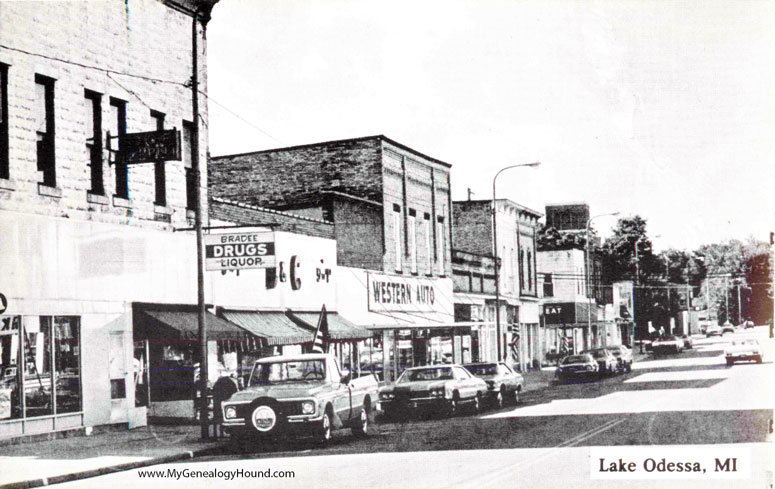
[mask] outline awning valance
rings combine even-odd
[[[134,304],[133,309],[133,327],[135,340],[199,340],[198,314],[196,306],[186,305],[142,304]],[[208,340],[226,340],[241,341],[253,338],[264,339],[259,335],[255,335],[229,322],[210,313],[205,313]]]
[[[372,337],[373,333],[352,323],[337,313],[335,312],[327,312],[327,319],[329,335],[332,340],[364,340]],[[314,332],[320,313],[318,312],[302,312],[288,311],[288,316],[292,319],[296,319],[306,324],[301,325],[306,326]]]
[[[285,312],[277,311],[246,311],[222,310],[220,313],[224,318],[255,335],[266,339],[266,346],[279,346],[312,342],[314,332],[297,324],[288,317]]]

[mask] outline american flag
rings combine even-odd
[[[324,353],[327,348],[327,343],[329,335],[327,320],[327,314],[325,305],[323,305],[317,324],[312,344],[312,352]]]

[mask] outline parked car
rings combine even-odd
[[[524,379],[522,375],[514,371],[503,362],[488,362],[486,363],[478,363],[464,364],[463,367],[475,376],[484,380],[487,385],[487,400],[497,407],[502,407],[505,402],[511,402],[515,404],[519,401],[519,395],[523,388],[524,383]]]
[[[686,334],[685,333],[682,337],[684,349],[693,349],[693,340],[691,336]]]
[[[721,327],[717,325],[709,325],[706,329],[705,331],[706,337],[716,336],[720,336],[723,334],[722,331]]]
[[[368,375],[352,380],[349,373],[343,374],[336,359],[331,355],[317,353],[270,357],[258,360],[254,365],[245,389],[235,393],[222,403],[223,426],[226,431],[238,438],[248,436],[260,438],[285,433],[312,435],[322,442],[330,441],[334,428],[350,428],[355,436],[367,436],[370,416],[377,398],[378,384],[374,375]]]
[[[562,360],[556,370],[555,375],[559,381],[564,382],[574,379],[594,377],[597,378],[599,375],[599,366],[597,361],[588,353],[574,355],[569,355]]]
[[[608,375],[612,375],[616,373],[618,369],[618,362],[616,358],[608,349],[603,347],[604,348],[598,348],[582,351],[581,354],[587,353],[592,355],[592,356],[598,364],[598,372],[601,377]]]
[[[379,393],[382,410],[388,418],[423,409],[428,409],[451,416],[459,413],[464,405],[469,406],[473,411],[478,412],[482,402],[488,391],[488,387],[484,380],[476,377],[460,365],[452,365],[446,364],[411,368],[404,371],[394,384],[382,388]]]
[[[632,351],[624,345],[614,345],[612,346],[607,346],[606,349],[610,351],[617,361],[617,370],[624,372],[630,372],[632,369],[632,364],[633,360]]]
[[[722,335],[728,333],[734,333],[735,331],[735,326],[728,321],[726,322],[725,322],[721,328]]]
[[[754,322],[751,320],[749,319],[744,322],[744,328],[747,329],[754,328]]]
[[[725,357],[727,365],[732,365],[736,362],[741,361],[753,361],[757,363],[762,363],[762,356],[760,346],[757,340],[753,339],[746,339],[748,340],[734,341],[725,349]]]
[[[681,353],[684,348],[684,344],[683,339],[676,336],[665,336],[658,339],[652,343],[652,348],[654,353],[658,354],[671,352],[676,353]]]

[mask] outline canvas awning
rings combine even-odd
[[[219,313],[228,321],[259,337],[265,338],[267,346],[277,346],[312,342],[314,331],[297,324],[288,317],[285,312],[277,311],[247,311],[223,310]]]
[[[330,340],[353,340],[357,341],[367,339],[372,337],[373,333],[352,323],[337,313],[335,312],[327,312],[327,320]],[[296,319],[303,322],[314,333],[320,313],[318,312],[304,312],[288,311],[287,314],[292,319]]]
[[[196,306],[188,305],[144,304],[133,304],[133,327],[135,340],[199,340],[199,333],[198,314]],[[208,340],[225,340],[240,341],[257,338],[264,339],[261,335],[254,334],[210,313],[205,313]]]

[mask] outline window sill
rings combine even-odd
[[[109,204],[109,200],[107,196],[101,194],[97,194],[87,191],[87,202],[94,204],[107,205]]]
[[[11,181],[10,179],[6,179],[0,178],[0,189],[3,190],[13,191],[17,189],[16,188],[15,182]]]
[[[132,203],[131,199],[128,199],[120,197],[114,194],[113,199],[113,206],[115,207],[126,208],[130,208],[132,207]]]
[[[56,198],[62,198],[62,192],[61,188],[51,187],[42,183],[38,183],[38,193],[41,195]]]
[[[172,208],[171,208],[167,206],[156,204],[154,204],[154,210],[155,214],[167,216],[169,216],[173,213]]]

